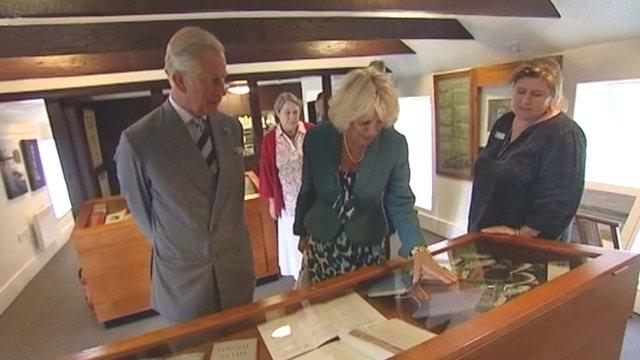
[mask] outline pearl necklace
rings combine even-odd
[[[365,152],[363,152],[361,157],[358,160],[354,159],[354,158],[351,154],[348,143],[347,138],[344,132],[343,132],[342,136],[343,138],[343,142],[346,150],[346,154],[349,159],[354,163],[360,163],[363,159],[365,155]]]

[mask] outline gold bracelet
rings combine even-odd
[[[419,253],[426,253],[430,254],[430,252],[427,246],[423,245],[416,245],[411,251],[411,256],[414,256]]]

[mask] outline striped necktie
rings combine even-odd
[[[207,122],[207,118],[194,118],[195,123],[198,125],[198,129],[201,134],[197,137],[196,144],[204,158],[208,166],[211,167],[216,158],[215,149],[210,128]]]

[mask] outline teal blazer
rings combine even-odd
[[[354,211],[352,217],[344,224],[347,237],[353,245],[377,245],[388,234],[390,226],[388,219],[397,231],[402,244],[400,251],[401,256],[408,257],[414,246],[426,244],[418,223],[417,213],[414,209],[415,197],[409,185],[410,172],[408,160],[408,147],[405,137],[392,128],[382,130],[379,136],[369,145],[357,174],[354,190]],[[336,236],[340,226],[339,211],[333,207],[342,192],[339,177],[340,158],[342,147],[342,136],[329,121],[315,128],[306,135],[304,146],[303,179],[297,202],[294,227],[294,233],[300,236],[311,235],[315,241],[332,241]]]

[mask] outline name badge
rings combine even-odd
[[[496,134],[495,132],[494,137],[500,140],[504,140],[506,135],[505,133],[500,132],[496,131]]]

